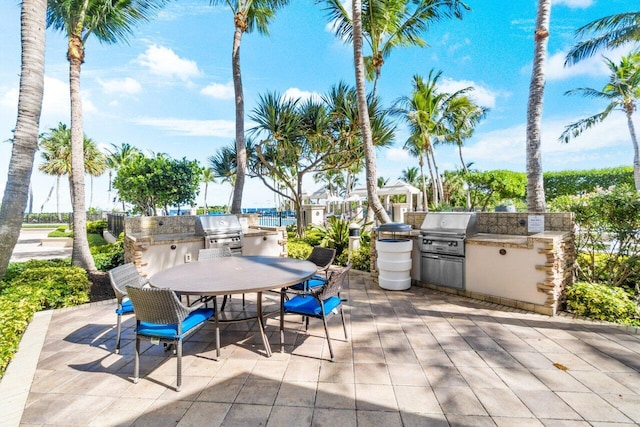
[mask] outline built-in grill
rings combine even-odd
[[[465,239],[476,234],[476,214],[472,212],[433,212],[427,214],[421,226],[419,245],[421,257],[421,264],[420,277],[422,283],[451,287],[461,289],[465,289]]]
[[[196,232],[204,237],[204,248],[229,247],[233,254],[242,254],[243,236],[241,223],[236,215],[198,215],[195,228]]]

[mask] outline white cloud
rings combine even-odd
[[[302,101],[306,101],[312,99],[318,102],[321,98],[321,95],[316,92],[305,91],[298,88],[293,87],[286,90],[283,95],[283,99],[288,99],[295,100],[299,99]]]
[[[129,77],[122,79],[115,79],[107,80],[97,79],[104,92],[108,94],[127,94],[131,95],[139,93],[141,91],[142,87],[138,81]]]
[[[196,120],[169,118],[140,118],[132,120],[137,124],[154,127],[168,131],[178,135],[193,136],[204,136],[228,138],[233,138],[235,135],[235,121],[225,120]]]
[[[554,169],[569,169],[583,161],[585,157],[594,154],[603,149],[607,150],[616,147],[631,149],[630,138],[624,115],[620,113],[611,115],[608,119],[589,130],[584,132],[580,137],[573,139],[567,144],[560,143],[558,139],[567,124],[580,118],[557,119],[543,122],[542,127],[542,158],[543,166]],[[526,124],[522,123],[508,128],[477,135],[476,142],[463,148],[463,155],[466,161],[471,161],[481,169],[502,168],[516,170],[524,170],[526,153],[525,145],[526,137]]]
[[[407,162],[410,158],[408,151],[400,147],[393,147],[385,151],[385,159],[394,162]]]
[[[200,93],[204,95],[209,96],[215,99],[234,99],[234,88],[232,82],[228,82],[227,84],[212,83],[201,90]]]
[[[172,50],[162,46],[154,45],[148,47],[144,53],[138,56],[137,61],[142,65],[148,67],[151,73],[160,76],[180,79],[187,82],[190,78],[200,76],[201,72],[198,67],[195,61],[181,58]]]
[[[493,91],[475,82],[466,80],[456,80],[444,78],[438,86],[439,89],[444,92],[451,93],[471,86],[473,90],[467,93],[468,97],[480,106],[491,108],[495,107],[497,97],[503,95],[503,94]]]
[[[602,57],[606,57],[615,62],[618,62],[622,56],[629,53],[629,49],[623,47],[609,51],[605,51],[601,54],[583,60],[574,65],[565,67],[566,51],[561,51],[547,57],[545,65],[545,75],[547,80],[551,81],[567,79],[580,76],[607,76],[609,71]],[[521,69],[524,74],[531,74],[531,63]]]
[[[586,8],[590,7],[593,3],[593,0],[552,0],[552,4],[555,5],[564,5],[570,8]]]

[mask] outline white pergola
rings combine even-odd
[[[416,196],[416,203],[418,211],[422,209],[422,198],[420,197],[421,191],[417,188],[405,182],[399,180],[380,188],[379,188],[377,192],[379,196],[384,197],[384,203],[386,211],[390,209],[390,197],[394,195],[406,195],[407,203],[412,211],[414,204],[413,201],[413,197]],[[365,186],[355,188],[348,196],[358,196],[362,198],[367,198],[367,191]]]

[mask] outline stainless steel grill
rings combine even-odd
[[[421,226],[420,242],[421,264],[421,272],[420,277],[422,282],[430,284],[451,287],[461,289],[465,289],[465,239],[477,233],[476,220],[476,214],[471,212],[434,212],[427,214]]]
[[[196,233],[204,237],[204,248],[228,247],[233,254],[241,254],[244,239],[241,225],[236,215],[199,215],[196,224]]]

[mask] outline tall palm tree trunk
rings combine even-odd
[[[424,211],[427,212],[429,211],[428,203],[427,188],[426,181],[426,177],[424,173],[424,157],[421,153],[419,156],[419,164],[421,176],[422,185],[422,189],[423,207]]]
[[[634,110],[634,105],[630,105],[624,109],[627,117],[627,121],[630,134],[633,146],[634,154],[633,167],[634,165],[634,180],[636,191],[640,191],[640,151],[634,126],[632,118],[632,114]]]
[[[440,176],[439,171],[435,157],[435,153],[433,149],[433,145],[430,145],[429,148],[434,167],[436,182],[435,181],[436,187],[436,189],[438,193],[438,200],[443,202],[444,198],[444,191],[441,174]]]
[[[437,187],[436,179],[434,175],[434,172],[431,159],[430,150],[427,150],[426,154],[426,158],[429,172],[430,173],[432,192],[432,200],[434,205],[437,205],[439,202]]]
[[[244,106],[243,91],[240,62],[240,48],[243,29],[236,23],[233,43],[232,58],[232,62],[234,89],[236,106],[235,110],[236,126],[236,160],[237,164],[232,206],[230,211],[236,215],[241,213],[243,190],[245,180],[247,157],[245,140],[244,135]],[[236,22],[240,18],[236,17]]]
[[[56,178],[56,210],[58,221],[61,222],[62,218],[60,210],[60,200],[59,193],[60,181],[61,175],[57,175]]]
[[[352,6],[353,16],[353,36],[355,75],[357,96],[358,112],[361,123],[361,129],[364,146],[366,177],[366,183],[369,206],[373,211],[378,220],[383,223],[389,223],[390,219],[386,211],[377,196],[377,175],[375,154],[369,117],[365,84],[365,71],[364,62],[362,54],[362,33],[361,0],[353,0]]]
[[[84,141],[82,123],[82,106],[80,92],[80,73],[84,54],[82,42],[79,36],[74,34],[70,36],[68,57],[70,65],[69,70],[70,82],[71,116],[71,174],[73,185],[72,197],[73,217],[73,230],[74,234],[72,254],[72,265],[81,267],[88,271],[97,271],[89,248],[86,229],[86,218],[84,168]]]
[[[28,188],[34,161],[34,157],[38,142],[38,131],[41,112],[44,86],[45,38],[45,21],[47,4],[46,0],[23,0],[21,10],[21,43],[22,51],[17,118],[13,141],[11,158],[9,163],[7,180],[0,210],[0,278],[4,276],[19,235],[28,196]]]
[[[546,208],[541,157],[541,122],[543,107],[543,100],[545,81],[545,75],[544,64],[546,59],[551,5],[551,0],[539,0],[536,23],[533,64],[527,112],[526,151],[527,187],[527,207],[530,212],[544,212]]]

